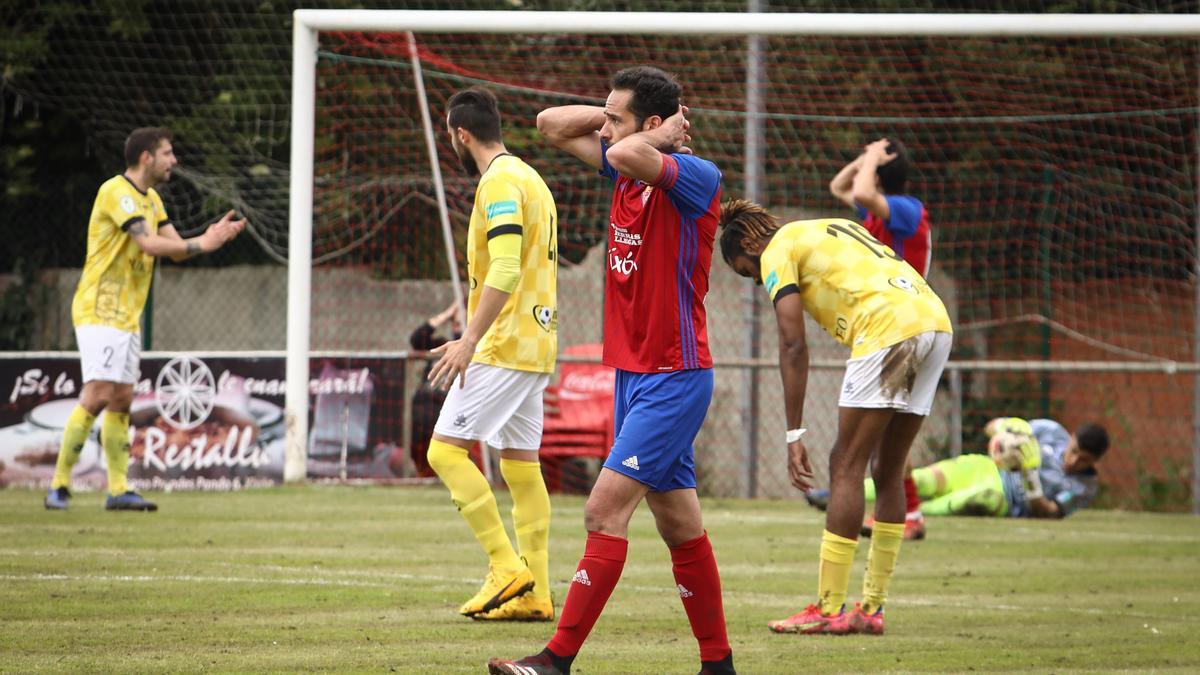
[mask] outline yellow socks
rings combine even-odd
[[[69,487],[72,468],[77,463],[95,418],[81,406],[77,405],[69,417],[64,431],[56,464],[56,468],[51,486],[53,490],[61,487]]]
[[[820,555],[819,582],[819,600],[821,611],[826,614],[837,613],[844,605],[848,587],[850,572],[858,542],[856,539],[845,538],[826,530],[823,533]]]
[[[520,570],[525,566],[517,556],[501,520],[495,498],[486,479],[475,464],[469,458],[467,450],[436,440],[431,440],[427,454],[429,464],[450,491],[453,500],[489,557],[490,565],[508,571]]]
[[[888,586],[892,577],[903,535],[905,523],[884,523],[876,520],[873,529],[863,586],[863,595],[862,610],[868,614],[873,613],[884,605],[887,598]]]
[[[118,496],[128,491],[127,482],[127,471],[130,451],[129,434],[129,414],[105,411],[102,419],[101,432],[101,440],[107,463],[109,495]]]
[[[501,458],[500,463],[501,473],[509,487],[513,500],[512,514],[519,548],[535,580],[535,585],[532,594],[537,600],[550,600],[550,588],[548,576],[548,547],[550,516],[550,499],[542,474],[539,462]]]

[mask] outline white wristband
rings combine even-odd
[[[786,435],[786,442],[790,444],[800,440],[806,430],[805,428],[797,428],[795,429],[787,430]]]

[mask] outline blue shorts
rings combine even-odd
[[[693,443],[703,423],[712,397],[713,373],[710,368],[646,374],[629,372],[617,369],[615,384],[615,442],[604,466],[647,485],[654,493],[696,487]]]

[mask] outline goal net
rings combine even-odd
[[[46,39],[46,52],[26,55],[41,71],[7,70],[3,132],[11,137],[52,107],[81,120],[89,160],[116,174],[123,137],[135,126],[160,123],[174,129],[182,169],[163,194],[179,229],[192,234],[228,205],[247,213],[252,230],[232,248],[182,269],[164,264],[156,281],[154,314],[182,307],[155,323],[156,350],[284,349],[286,308],[303,309],[304,331],[293,334],[292,415],[310,419],[306,381],[318,375],[303,356],[336,353],[330,368],[379,368],[408,346],[409,332],[448,305],[454,296],[416,82],[424,84],[459,269],[475,181],[460,170],[443,128],[446,98],[465,86],[487,86],[500,98],[506,146],[538,169],[555,195],[560,216],[560,344],[565,348],[599,342],[609,185],[537,136],[533,119],[546,106],[604,101],[609,76],[621,67],[651,63],[679,76],[695,131],[694,149],[722,168],[725,196],[754,195],[780,217],[856,216],[828,194],[828,181],[868,143],[881,136],[901,138],[914,160],[909,190],[928,205],[934,240],[931,281],[952,311],[957,333],[954,360],[919,447],[922,457],[982,449],[981,422],[996,414],[1055,417],[1071,428],[1090,419],[1107,423],[1115,444],[1102,469],[1114,503],[1186,502],[1195,440],[1196,286],[1198,58],[1195,15],[1086,16],[793,14],[771,6],[756,39],[736,27],[752,15],[586,13],[565,24],[549,12],[394,14],[320,13],[291,14],[292,3],[138,2],[120,10],[82,5],[55,13],[34,2],[8,24]],[[792,495],[779,470],[783,426],[770,306],[716,260],[712,269],[708,327],[718,364],[718,394],[697,447],[705,490],[726,495]],[[829,447],[843,352],[810,325],[816,365],[808,409],[816,444]],[[33,212],[50,215],[56,227],[26,227],[15,251],[60,251],[45,268],[76,268],[82,259],[81,217],[48,200]],[[373,397],[393,414],[373,417],[366,443],[404,443],[406,411],[423,368],[413,362],[400,386],[375,386]],[[66,311],[43,311],[32,349],[71,348]],[[803,3],[814,11],[929,11],[946,3]],[[294,62],[312,75],[307,98],[293,99],[290,77],[295,23],[309,43]],[[647,2],[649,9],[741,11],[745,2]],[[1120,6],[1187,13],[1189,3],[1148,0]],[[312,114],[306,145],[293,146],[293,114]],[[307,216],[302,243],[290,234],[289,207]],[[434,9],[446,3],[398,0],[365,6]],[[68,308],[71,279],[56,285],[68,289],[40,304]],[[1018,9],[1036,13],[1064,5],[1029,0]],[[473,0],[460,5],[489,10],[512,3]],[[12,64],[31,43],[7,41]],[[420,73],[414,71],[407,30],[414,30]],[[63,192],[92,192],[97,185],[67,183]],[[451,19],[439,29],[416,24],[438,16]],[[292,456],[303,474],[304,440]],[[288,262],[293,280],[304,292],[287,293]],[[525,2],[532,9],[579,3]]]
[[[957,360],[1028,362],[999,372],[954,368],[955,399],[931,419],[925,443],[927,455],[982,448],[982,423],[994,415],[1049,416],[1070,426],[1094,419],[1106,422],[1119,449],[1108,462],[1129,480],[1116,484],[1118,496],[1157,481],[1158,489],[1187,489],[1175,470],[1191,462],[1194,381],[1168,364],[1192,361],[1195,349],[1197,42],[1186,37],[835,36],[773,35],[755,40],[738,34],[645,35],[518,31],[416,33],[421,73],[414,72],[406,33],[336,30],[321,33],[316,52],[312,325],[312,346],[385,349],[400,327],[435,309],[448,292],[396,293],[388,286],[372,301],[360,291],[381,279],[440,280],[447,278],[414,78],[424,77],[454,234],[462,241],[476,182],[458,169],[443,128],[446,98],[466,86],[487,86],[501,99],[507,148],[539,168],[558,200],[565,283],[561,326],[565,345],[598,340],[599,288],[610,186],[538,137],[533,123],[539,109],[561,104],[603,104],[609,75],[627,65],[651,63],[679,76],[693,125],[696,152],[721,166],[727,197],[751,190],[782,219],[851,214],[828,193],[828,181],[870,141],[882,137],[902,139],[913,155],[910,191],[928,205],[935,238],[931,281],[955,314]],[[747,294],[717,261],[710,298],[710,331],[717,360],[773,355],[773,318],[766,307],[748,311]],[[716,403],[703,439],[712,477],[742,465],[747,434],[744,371],[725,370],[734,402]],[[783,420],[770,358],[753,386],[760,392],[753,433],[770,440]],[[826,398],[810,397],[810,415],[828,427],[836,415],[834,393],[818,385]],[[752,451],[768,466],[778,444],[763,440]],[[730,478],[721,492],[742,492],[751,479]],[[845,355],[824,343],[816,354],[834,363]],[[1068,366],[1070,372],[1048,372],[1038,362]],[[961,431],[946,422],[952,407]],[[569,264],[586,270],[574,280]]]

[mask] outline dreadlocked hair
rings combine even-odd
[[[720,240],[721,252],[726,263],[732,265],[733,260],[739,256],[754,257],[745,250],[742,240],[763,241],[769,238],[779,227],[777,220],[762,206],[752,201],[743,199],[730,199],[723,203],[719,218],[719,224],[722,229]]]

